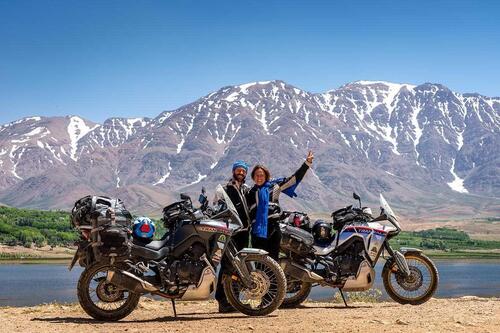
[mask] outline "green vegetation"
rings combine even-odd
[[[373,288],[365,291],[353,292],[345,292],[345,294],[347,301],[354,302],[375,303],[380,301],[382,296],[382,291],[378,289]],[[331,301],[335,303],[343,303],[342,297],[339,292],[336,292],[333,297]]]
[[[11,245],[22,245],[26,247],[36,246],[53,245],[71,245],[74,241],[78,239],[78,232],[71,227],[69,220],[69,213],[61,211],[46,211],[14,208],[8,207],[0,207],[0,243]]]
[[[21,245],[26,247],[47,245],[56,246],[65,246],[72,245],[79,237],[78,231],[72,228],[69,219],[70,213],[62,211],[46,211],[5,207],[0,207],[0,243],[10,245]],[[500,251],[496,252],[491,250],[500,249],[500,241],[488,241],[471,239],[465,232],[448,228],[439,228],[415,232],[403,232],[391,241],[391,245],[397,249],[401,247],[414,247],[423,249],[428,254],[434,257],[451,258],[500,258]],[[160,219],[154,220],[156,228],[155,239],[161,238],[165,234],[165,229]],[[0,259],[16,259],[14,254],[0,254]]]
[[[29,248],[33,246],[39,247],[47,245],[56,246],[64,246],[73,245],[74,241],[79,240],[79,233],[70,225],[70,213],[62,211],[47,211],[27,209],[23,209],[0,206],[0,244],[4,244],[13,246],[18,244]],[[156,228],[155,238],[158,239],[162,237],[165,232],[165,228],[160,220],[154,220]],[[0,259],[17,259],[14,255],[0,254]]]
[[[449,228],[438,228],[415,232],[403,232],[395,238],[390,241],[392,246],[396,248],[405,247],[414,247],[429,251],[426,252],[435,257],[462,257],[475,258],[493,257],[497,258],[500,257],[500,253],[494,253],[490,251],[496,249],[500,249],[500,241],[495,241],[473,240],[465,232]]]

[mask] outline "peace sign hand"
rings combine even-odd
[[[314,155],[312,151],[309,151],[307,156],[306,160],[308,163],[312,163],[314,158]]]

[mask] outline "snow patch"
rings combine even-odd
[[[260,118],[256,117],[254,118],[257,120],[261,123],[263,128],[267,135],[269,135],[268,125],[266,119],[266,112],[265,108],[262,108],[260,114]]]
[[[188,187],[196,184],[200,182],[208,176],[206,175],[201,175],[201,173],[198,173],[198,179],[193,182],[188,184],[185,186],[183,187]]]
[[[256,82],[252,82],[244,84],[237,86],[238,87],[239,87],[241,92],[246,94],[247,92],[248,94],[248,88],[249,88],[256,85],[263,85],[268,84],[272,81],[260,81]]]
[[[180,142],[177,147],[177,154],[179,154],[180,153],[185,142],[185,137],[187,137],[191,131],[193,127],[194,123],[194,117],[195,119],[194,115],[191,119],[191,121],[188,126],[188,128],[185,134],[183,135],[181,134],[182,137]],[[177,127],[180,129],[179,125],[176,122]]]
[[[237,100],[238,98],[238,92],[232,92],[231,94],[224,99],[225,100],[229,102],[233,102]]]
[[[172,116],[174,112],[165,112],[158,120],[159,123],[162,124],[163,124],[163,122]]]
[[[167,173],[161,177],[158,181],[153,184],[155,186],[159,184],[163,184],[165,181],[170,175],[172,169],[171,166],[170,162],[169,160],[167,169],[168,169]]]
[[[74,116],[70,118],[70,121],[67,129],[70,139],[70,156],[74,161],[78,161],[77,160],[76,154],[78,146],[78,141],[89,132],[98,126],[98,125],[92,128],[87,125],[84,120],[78,117]]]
[[[454,172],[455,164],[455,160],[457,159],[453,159],[452,162],[452,166],[449,172],[453,175],[454,179],[452,182],[447,183],[449,187],[453,190],[457,192],[464,193],[469,193],[467,189],[464,186],[464,180],[458,177],[458,175]]]

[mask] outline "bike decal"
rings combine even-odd
[[[204,232],[221,233],[228,235],[230,234],[230,230],[226,228],[217,227],[207,226],[199,226],[197,229]]]

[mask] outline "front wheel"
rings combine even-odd
[[[391,261],[387,261],[383,269],[382,276],[384,286],[389,296],[395,301],[401,304],[405,304],[418,305],[423,303],[430,299],[437,289],[439,278],[437,269],[432,261],[426,256],[420,253],[407,253],[404,255],[408,264],[410,272],[410,276],[405,276],[397,267],[395,263]]]
[[[96,263],[85,268],[80,277],[77,290],[79,302],[85,312],[95,319],[105,321],[117,321],[129,315],[136,307],[140,298],[140,294],[130,292],[130,291],[120,289],[114,285],[106,282],[108,271],[116,268],[108,264]]]
[[[229,302],[235,309],[244,314],[251,316],[262,316],[270,314],[280,306],[285,296],[286,288],[286,279],[283,271],[276,261],[267,256],[250,254],[246,258],[245,262],[248,268],[254,286],[250,289],[244,287],[240,279],[236,274],[224,275],[223,285],[226,296]]]

